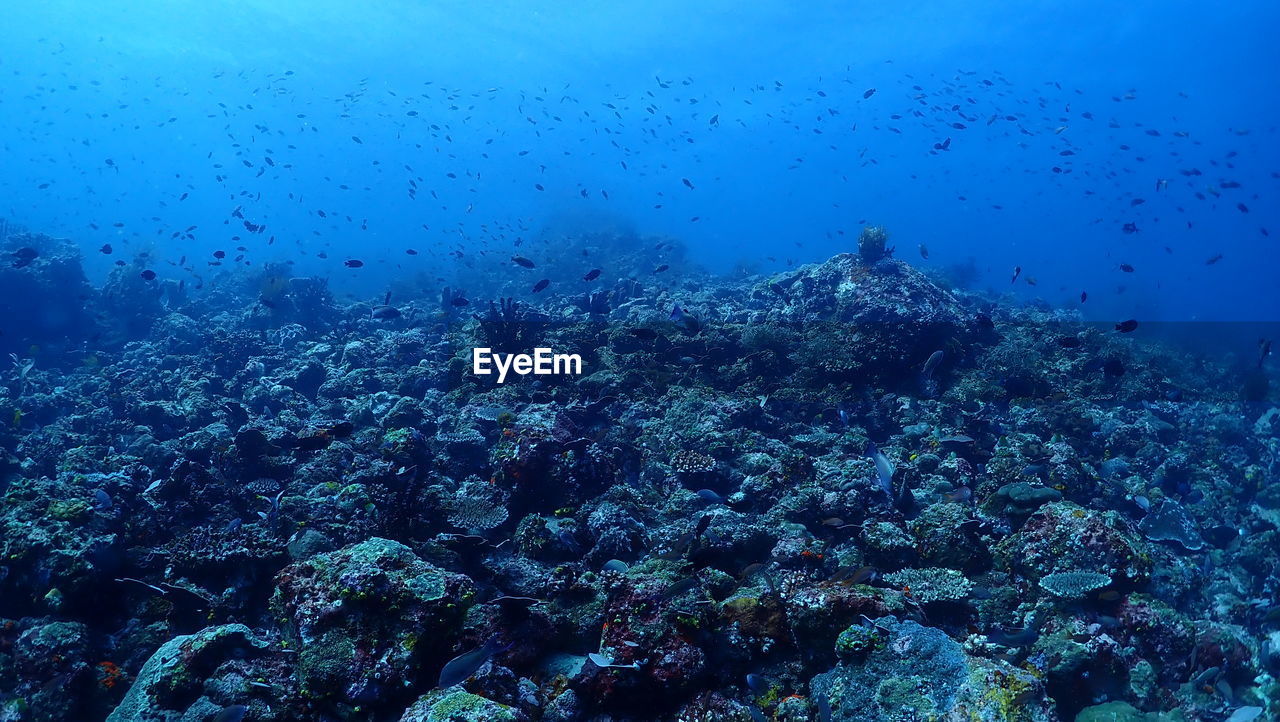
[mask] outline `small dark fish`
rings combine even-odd
[[[1223,259],[1223,254],[1219,253],[1209,258],[1205,261],[1205,266],[1214,265]]]
[[[1128,222],[1123,225],[1122,229],[1124,233],[1129,234],[1140,232],[1140,230],[1134,222]]]
[[[875,94],[876,90],[875,88],[870,88],[865,91],[863,95],[863,99],[868,99]]]
[[[141,278],[147,281],[151,281],[156,279],[157,275],[153,270],[148,269],[141,271],[140,276]]]
[[[694,184],[687,178],[682,178],[682,183],[690,189],[694,189]]]
[[[360,268],[365,265],[363,261],[356,259],[349,259],[343,262],[345,267],[352,268]]]
[[[531,290],[532,293],[538,293],[544,290],[548,287],[550,283],[550,279],[542,279],[533,286]]]
[[[462,307],[470,305],[469,300],[464,297],[458,296],[460,297],[453,298],[450,302],[452,306],[458,307]]]
[[[113,251],[111,244],[107,243],[109,244],[105,244],[99,249],[102,254],[106,255],[110,255]]]
[[[929,253],[927,248],[923,243],[919,245],[919,253],[923,259],[929,259]]]
[[[1021,274],[1022,270],[1020,266],[1015,266],[1011,279],[1011,284],[1015,282]]]
[[[458,656],[449,661],[440,672],[437,688],[447,688],[462,683],[471,677],[493,657],[497,654],[508,649],[511,645],[503,645],[497,636],[488,639],[481,647]]]
[[[1272,339],[1259,339],[1259,344],[1260,354],[1256,367],[1261,368],[1264,362],[1271,353],[1272,347]]]
[[[647,341],[651,341],[656,339],[658,335],[657,332],[651,329],[642,327],[634,327],[629,329],[629,333],[638,339]]]
[[[700,587],[700,583],[697,577],[689,577],[676,582],[666,589],[659,597],[665,600],[669,600]]]
[[[761,675],[752,673],[748,673],[745,677],[746,684],[749,689],[757,694],[762,694],[768,691],[769,687],[769,680]]]
[[[410,248],[405,250],[405,253],[408,255],[414,256],[418,255],[418,251],[414,249]]]
[[[669,269],[669,264],[661,264],[654,269],[653,272],[655,274],[663,272]]]
[[[1121,263],[1118,268],[1123,272],[1127,273],[1131,273],[1135,271],[1135,268],[1131,265],[1127,263]]]
[[[1129,333],[1135,330],[1138,326],[1138,320],[1130,319],[1115,324],[1115,330],[1116,330],[1122,333]]]
[[[535,263],[529,259],[522,256],[511,256],[511,260],[518,265],[524,268],[531,269],[535,267]]]
[[[1082,291],[1080,295],[1080,302],[1083,303],[1087,300],[1088,296],[1087,291]]]
[[[694,533],[695,538],[704,534],[707,530],[713,518],[711,514],[704,514],[699,520],[695,528]]]
[[[213,253],[214,257],[218,259],[225,259],[226,255],[225,251],[218,250]]]
[[[589,282],[599,278],[602,272],[600,268],[596,268],[591,270],[583,276],[582,280],[585,282]]]
[[[399,309],[393,306],[387,305],[381,305],[374,308],[371,313],[371,318],[375,319],[386,320],[398,318],[403,315]]]

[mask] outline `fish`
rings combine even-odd
[[[109,255],[113,252],[113,248],[111,244],[107,243],[102,246],[99,250],[103,255]]]
[[[144,280],[148,281],[152,281],[156,279],[157,275],[153,270],[147,269],[140,272],[140,277]]]
[[[687,178],[682,178],[682,183],[690,189],[694,189],[695,187],[693,183]]]
[[[630,566],[618,559],[611,559],[602,566],[602,571],[609,571],[613,572],[624,573],[628,571]]]
[[[1136,270],[1131,264],[1125,263],[1120,263],[1119,266],[1119,270],[1126,273],[1132,273]]]
[[[401,317],[403,314],[398,308],[388,305],[375,306],[371,313],[371,318],[383,320],[387,320]]]
[[[922,258],[927,260],[929,257],[929,252],[925,244],[921,243],[919,246],[919,252]]]
[[[997,624],[987,636],[989,642],[1009,647],[1026,647],[1034,643],[1039,637],[1032,624],[1024,628],[1005,628]]]
[[[640,666],[639,662],[635,662],[627,664],[617,664],[611,659],[603,655],[596,653],[588,653],[587,658],[594,664],[602,669],[609,668],[619,668],[639,670]]]
[[[1205,261],[1205,265],[1208,266],[1214,265],[1223,259],[1223,254],[1217,253],[1209,258]]]
[[[530,269],[535,268],[535,263],[531,260],[522,256],[517,255],[510,258],[516,264],[524,268]]]
[[[652,273],[657,274],[665,271],[670,268],[669,264],[661,264],[654,269]]]
[[[460,296],[453,298],[450,302],[451,305],[457,307],[462,307],[470,305],[470,301],[464,297]]]
[[[585,282],[589,282],[599,278],[602,272],[598,267],[587,272],[581,279]]]
[[[246,716],[248,709],[247,705],[238,704],[222,708],[211,720],[211,722],[241,722]]]
[[[1020,276],[1022,271],[1021,266],[1015,266],[1011,279],[1011,284],[1015,282]]]
[[[725,504],[726,500],[719,494],[712,490],[703,488],[696,491],[695,494],[702,499],[715,504]]]
[[[1257,364],[1257,368],[1261,369],[1265,361],[1272,351],[1272,339],[1259,339],[1259,343],[1258,343],[1260,352]]]
[[[658,335],[657,332],[651,329],[643,327],[634,327],[629,329],[628,328],[629,333],[638,339],[647,341],[651,341],[656,339]]]
[[[697,332],[700,328],[700,320],[684,311],[677,302],[669,315],[669,320],[691,332]]]
[[[464,653],[452,659],[442,668],[436,688],[444,689],[462,683],[471,677],[486,663],[496,655],[509,649],[511,645],[503,645],[496,635],[491,637],[481,646],[469,652]]]
[[[533,286],[531,290],[532,293],[538,293],[544,290],[548,287],[550,283],[550,279],[542,279]]]
[[[1087,301],[1088,295],[1087,291],[1082,291],[1080,295],[1080,303],[1083,303]]]
[[[671,585],[659,595],[662,600],[669,600],[700,587],[700,582],[696,575],[679,580]]]
[[[344,266],[351,268],[360,268],[364,266],[364,262],[358,259],[349,259],[344,261]]]
[[[876,93],[876,88],[870,88],[863,92],[863,99],[868,99]]]
[[[866,450],[867,455],[874,463],[879,481],[882,488],[891,499],[893,498],[893,484],[892,479],[895,472],[895,468],[889,459],[883,454],[873,442],[868,442]]]
[[[1138,320],[1130,319],[1115,324],[1114,329],[1122,333],[1129,333],[1135,330],[1138,326]]]
[[[1078,348],[1083,345],[1083,341],[1077,336],[1062,336],[1057,339],[1058,345],[1064,348]]]
[[[927,379],[931,378],[934,372],[944,357],[944,352],[941,350],[937,350],[930,355],[926,361],[922,369],[922,376]]]
[[[876,567],[867,565],[857,568],[846,566],[838,568],[827,581],[834,583],[841,583],[849,585],[860,584],[869,584],[875,581],[879,576],[879,572]]]

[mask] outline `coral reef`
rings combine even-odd
[[[0,270],[0,300],[35,297],[52,316],[5,328],[14,356],[0,384],[0,720],[214,720],[888,720],[1223,719],[1257,707],[1260,720],[1280,715],[1280,561],[1280,413],[1239,396],[1239,369],[1177,346],[1103,332],[1043,307],[1016,307],[939,284],[890,254],[883,229],[867,229],[857,251],[768,277],[710,278],[680,259],[656,282],[651,238],[565,238],[562,261],[538,259],[549,278],[580,282],[582,249],[603,242],[633,274],[609,286],[515,302],[496,279],[466,278],[467,289],[421,290],[397,316],[333,298],[322,279],[283,277],[279,268],[225,275],[190,297],[145,282],[126,264],[100,289],[88,288],[70,245],[40,236],[12,234],[7,242],[38,249],[30,264]],[[584,357],[583,376],[523,378],[498,385],[469,373],[472,346],[528,351],[533,343]]]

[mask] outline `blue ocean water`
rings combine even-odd
[[[75,240],[86,249],[91,271],[101,277],[115,259],[93,253],[102,243],[191,260],[244,244],[258,263],[286,259],[360,293],[374,293],[393,278],[420,272],[447,275],[447,250],[500,252],[547,226],[620,227],[683,238],[697,260],[723,271],[739,264],[770,271],[848,250],[862,222],[888,226],[903,258],[938,269],[966,266],[973,283],[1070,307],[1087,291],[1086,315],[1097,319],[1202,320],[1274,319],[1277,302],[1274,251],[1278,103],[1269,71],[1280,59],[1270,36],[1279,18],[1270,3],[866,3],[666,3],[542,6],[519,3],[310,2],[132,3],[60,1],[9,6],[2,50],[3,217]],[[236,206],[277,239],[268,247],[226,222]],[[358,272],[337,266],[340,258],[359,255],[368,265]]]

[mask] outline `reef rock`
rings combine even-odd
[[[933,352],[970,337],[978,330],[974,314],[968,311],[952,293],[940,287],[906,263],[886,258],[868,266],[857,255],[846,253],[835,256],[821,264],[812,264],[773,277],[755,291],[758,298],[771,301],[762,321],[775,324],[836,327],[845,330],[846,337],[832,350],[856,355],[859,369],[875,373],[901,372],[903,365],[921,367]]]
[[[385,702],[426,681],[450,656],[462,616],[475,594],[474,584],[465,575],[444,571],[418,558],[406,545],[385,539],[374,538],[333,552],[322,553],[286,567],[277,577],[277,589],[271,603],[278,616],[286,621],[286,638],[298,650],[297,671],[303,694],[319,700],[350,703]]]
[[[872,650],[864,655],[843,654],[844,662],[811,680],[811,693],[824,718],[839,722],[872,722],[891,719],[938,719],[999,720],[1015,718],[1029,722],[1057,719],[1052,702],[1047,698],[1041,681],[1034,674],[1004,662],[971,657],[943,632],[911,621],[876,621],[887,633],[874,644],[862,645]]]
[[[262,653],[269,645],[254,635],[249,628],[240,623],[207,628],[194,634],[176,637],[160,647],[142,667],[134,683],[118,706],[107,718],[107,722],[175,722],[192,719],[206,719],[218,713],[223,706],[203,695],[207,678],[213,677],[220,666],[229,661]]]

